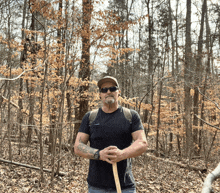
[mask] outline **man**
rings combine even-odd
[[[112,168],[112,163],[117,163],[118,172],[122,193],[136,193],[135,182],[132,173],[131,162],[131,158],[141,155],[147,148],[147,142],[144,130],[139,116],[137,112],[133,110],[130,110],[132,117],[131,123],[126,118],[122,108],[118,103],[118,98],[120,93],[118,81],[113,77],[107,76],[98,81],[99,93],[103,106],[99,109],[95,119],[90,126],[90,116],[91,112],[88,112],[83,118],[76,140],[74,147],[75,154],[90,159],[89,173],[87,178],[89,193],[116,193],[116,188]],[[87,145],[88,141],[90,142],[90,146]]]

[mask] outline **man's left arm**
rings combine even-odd
[[[137,131],[136,131],[132,133],[132,137],[134,141],[130,146],[122,150],[122,156],[125,158],[123,159],[131,158],[139,156],[147,150],[147,145],[148,147],[146,136],[144,130],[139,130]]]
[[[139,156],[147,150],[147,145],[148,147],[146,136],[144,130],[138,130],[132,133],[132,137],[134,141],[130,146],[122,150],[118,149],[117,147],[113,148],[111,154],[116,156],[114,157],[116,158],[111,159],[111,162],[118,162],[125,159],[130,158],[136,157]]]

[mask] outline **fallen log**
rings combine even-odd
[[[202,193],[209,193],[213,192],[212,189],[212,183],[218,178],[220,178],[220,162],[217,167],[216,166],[215,170],[208,174],[203,184],[203,186]]]
[[[19,166],[28,168],[36,170],[40,170],[40,167],[38,167],[30,165],[17,162],[15,162],[8,160],[0,159],[0,162],[11,164]],[[62,172],[57,173],[59,174],[55,173],[55,175],[62,176],[68,175],[68,173]],[[43,168],[44,173],[45,172],[52,173],[52,170],[47,169]]]
[[[186,164],[181,163],[169,160],[165,158],[155,157],[157,156],[151,155],[147,153],[146,155],[148,155],[146,156],[156,160],[161,160],[159,161],[165,162],[167,163],[176,165],[180,167],[180,168],[184,168],[195,171],[200,171],[201,173],[205,173],[207,172],[207,168],[204,168],[193,166]]]

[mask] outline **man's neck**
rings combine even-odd
[[[119,106],[118,103],[114,104],[116,103],[112,104],[104,104],[102,108],[102,110],[106,113],[111,113],[117,110]]]

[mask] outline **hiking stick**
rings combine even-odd
[[[114,177],[117,191],[117,193],[122,193],[121,190],[120,182],[119,179],[117,167],[117,163],[113,163],[112,165]]]

